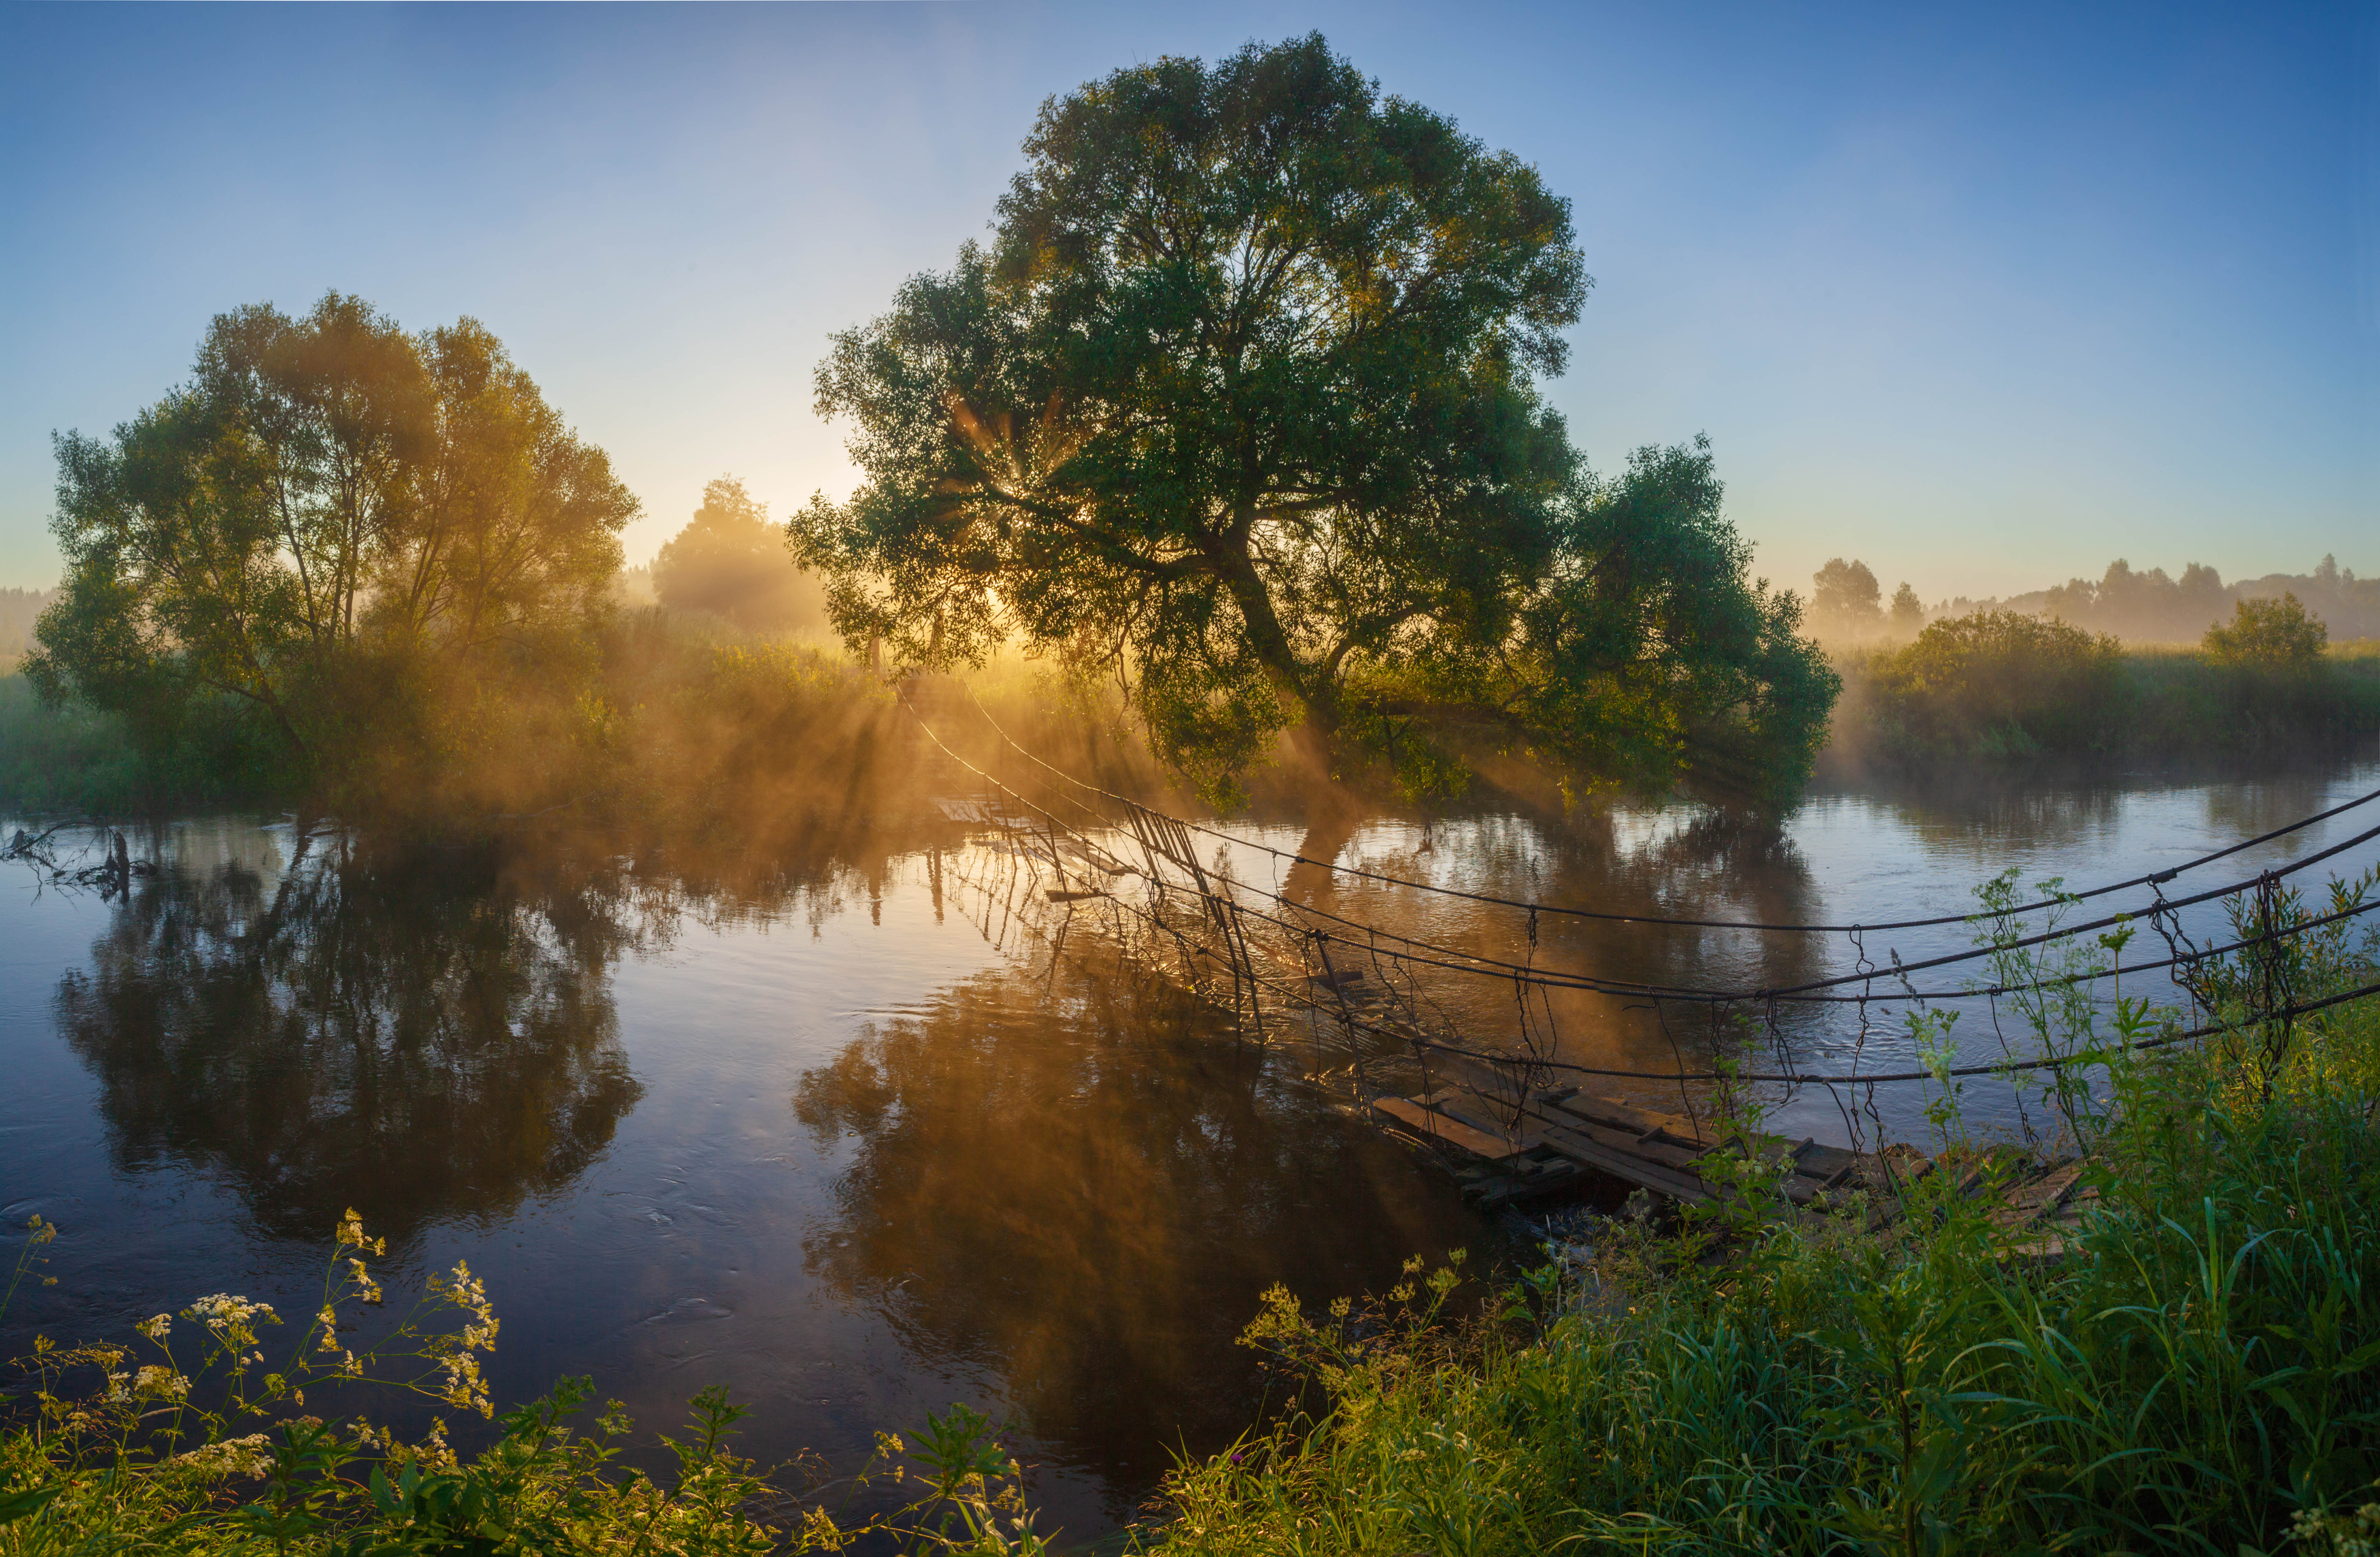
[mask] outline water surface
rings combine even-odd
[[[722,1381],[757,1407],[747,1446],[766,1461],[815,1450],[839,1471],[856,1467],[878,1428],[905,1428],[956,1399],[1009,1420],[1055,1522],[1087,1535],[1129,1516],[1177,1447],[1211,1452],[1258,1407],[1254,1358],[1232,1340],[1273,1281],[1317,1297],[1387,1286],[1405,1256],[1494,1243],[1452,1190],[1303,1081],[1306,1057],[1242,1043],[1227,1018],[1083,933],[1062,953],[965,886],[982,846],[939,828],[799,861],[612,858],[601,842],[377,858],[327,832],[301,843],[286,821],[214,817],[135,833],[134,853],[161,866],[118,902],[0,867],[0,1202],[14,1223],[37,1210],[63,1226],[44,1288],[20,1294],[0,1344],[20,1351],[31,1333],[127,1339],[133,1320],[211,1291],[240,1292],[304,1312],[334,1218],[350,1204],[390,1238],[393,1286],[468,1258],[504,1317],[494,1389],[512,1401],[581,1371],[657,1428],[698,1388]],[[2161,869],[2380,785],[2369,758],[2252,780],[1818,795],[1779,837],[1688,808],[1622,809],[1566,825],[1508,816],[1367,820],[1331,842],[1340,862],[1477,891],[1641,914],[1866,922],[1964,910],[1973,883],[2006,868],[2077,885]],[[1223,850],[1239,879],[1411,934],[1639,979],[1769,986],[1852,967],[1852,941],[1543,919],[1531,953],[1524,915],[1286,867],[1251,846],[1317,847],[1298,828],[1242,825]],[[1578,995],[1552,1013],[1566,1056],[1658,1066],[1678,1037],[1626,1001]],[[2215,868],[2245,877],[2373,825],[2355,812]],[[1789,1028],[1797,1060],[1841,1059],[1857,1036],[1826,1012]],[[1914,957],[1965,943],[1958,927],[1864,941],[1866,955]],[[1487,1035],[1512,1019],[1509,989],[1448,997]],[[1818,1135],[1840,1135],[1831,1103],[1803,1095],[1783,1105]],[[1913,1134],[1913,1101],[1879,1104],[1895,1133]],[[2369,844],[2336,862],[2358,870],[2380,858]],[[1864,1063],[1894,1054],[1890,1034],[1872,1037]]]

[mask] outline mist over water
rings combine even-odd
[[[1082,933],[1058,956],[964,884],[982,849],[953,828],[866,840],[806,859],[621,858],[604,839],[379,859],[331,833],[300,844],[287,825],[220,818],[183,821],[134,842],[164,866],[116,904],[0,870],[0,1194],[7,1219],[55,1218],[54,1287],[24,1291],[0,1335],[13,1356],[32,1335],[123,1339],[135,1319],[223,1290],[306,1310],[334,1216],[350,1203],[391,1240],[392,1295],[461,1257],[484,1277],[504,1320],[493,1382],[504,1403],[587,1371],[650,1431],[672,1428],[686,1395],[719,1381],[755,1406],[747,1450],[771,1463],[815,1449],[838,1474],[857,1468],[877,1429],[905,1429],[956,1399],[1014,1420],[1041,1507],[1079,1536],[1128,1517],[1178,1447],[1210,1452],[1248,1422],[1261,1402],[1253,1356],[1231,1343],[1274,1280],[1317,1298],[1387,1286],[1405,1256],[1495,1243],[1453,1191],[1301,1080],[1314,1056],[1238,1042],[1229,1020]],[[1873,922],[1968,909],[1973,884],[2009,866],[2079,886],[2160,869],[2380,786],[2371,754],[2317,770],[2217,782],[1819,793],[1775,836],[1685,807],[1623,808],[1565,830],[1509,815],[1357,819],[1337,843],[1341,863],[1493,894],[1674,917]],[[1847,938],[1628,926],[1544,917],[1536,964],[1662,982],[1766,987],[1847,970],[1860,952]],[[1247,824],[1225,849],[1235,876],[1366,922],[1507,956],[1525,953],[1525,919],[1509,910],[1286,868],[1254,847],[1314,848],[1302,828]],[[1565,1057],[1659,1069],[1690,1040],[1620,999],[1575,994],[1555,1011]],[[2194,886],[2253,875],[2374,824],[2356,812],[2213,867]],[[1836,1011],[1788,1023],[1798,1062],[1840,1062],[1852,1039]],[[1960,926],[1865,941],[1874,960],[1959,949],[1969,932]],[[1482,1034],[1510,1029],[1509,986],[1446,996]],[[1783,1117],[1827,1139],[1842,1133],[1832,1103],[1808,1093],[1781,1102]],[[1914,1139],[1916,1098],[1886,1098],[1884,1122]],[[2369,844],[2312,872],[2310,882],[2380,861]],[[1907,1063],[1888,1037],[1871,1039],[1863,1064]]]

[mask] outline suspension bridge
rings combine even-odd
[[[1995,908],[1872,923],[1780,922],[1621,912],[1493,894],[1310,858],[1153,808],[1054,766],[1010,736],[959,683],[917,679],[900,684],[923,759],[941,775],[936,807],[982,845],[932,867],[981,905],[987,935],[1030,934],[1062,955],[1070,937],[1091,936],[1230,1015],[1239,1039],[1309,1057],[1307,1077],[1378,1125],[1449,1164],[1485,1210],[1514,1206],[1607,1181],[1684,1205],[1752,1202],[1762,1216],[1822,1215],[1856,1203],[1878,1228],[1893,1220],[1907,1183],[1948,1169],[1961,1194],[1986,1194],[2021,1248],[2055,1254],[2091,1199],[2075,1135],[1939,1157],[1882,1139],[1876,1089],[1987,1077],[2042,1090],[2070,1124],[2094,1073],[2132,1053],[2195,1042],[2252,1044],[2277,1057],[2306,1017],[2380,993],[2380,982],[2313,981],[2291,946],[2380,908],[2371,893],[2350,893],[2319,915],[2296,909],[2286,882],[2380,837],[2380,824],[2249,876],[2219,870],[2225,860],[2380,801],[2380,790],[2152,873]],[[1678,931],[1843,938],[1855,955],[1850,971],[1745,989],[1614,978],[1538,960],[1541,924],[1556,918]],[[1954,1064],[1938,1052],[1918,1068],[1864,1067],[1868,1036],[1895,1023],[2003,999],[2118,1012],[2097,991],[2126,978],[2163,977],[2183,1004],[2109,1041],[2092,1026],[1985,1064]],[[1515,920],[1512,955],[1387,928],[1233,871],[1241,850],[1270,856],[1275,866],[1451,901]],[[1676,1063],[1665,1070],[1583,1064],[1561,1053],[1554,995],[1604,996],[1653,1015]],[[1825,1090],[1845,1124],[1843,1145],[1766,1133],[1742,1104],[1754,1088]],[[1804,1066],[1784,1035],[1787,1013],[1837,1009],[1857,1036],[1840,1068]],[[1988,928],[1971,947],[1912,960],[1870,957],[1869,936],[1961,926]],[[2229,940],[2191,933],[2184,910],[2214,903],[2236,906]],[[2164,955],[2121,960],[2131,930]],[[1481,1015],[1507,998],[1510,1017],[1485,1032]],[[2059,954],[2113,944],[2106,959]],[[1697,1039],[1703,1058],[1690,1060],[1680,1028]],[[2130,907],[2093,911],[2130,894]]]

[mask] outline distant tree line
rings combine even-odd
[[[2123,558],[2110,563],[2098,581],[2076,578],[2060,585],[2004,599],[1952,597],[1927,607],[1905,581],[1885,606],[1875,574],[1860,560],[1830,559],[1814,577],[1812,623],[1820,633],[1838,638],[1912,637],[1931,619],[1998,611],[2047,615],[2087,630],[2141,642],[2191,643],[2226,618],[2238,602],[2291,596],[2337,639],[2380,637],[2380,578],[2360,578],[2327,554],[2310,574],[2272,574],[2227,585],[2213,567],[2191,562],[2176,578],[2158,567],[2137,571]]]

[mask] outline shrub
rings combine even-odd
[[[2112,637],[2091,634],[2055,619],[1995,610],[1933,623],[1905,648],[1876,657],[1872,665],[1878,718],[1899,745],[1933,755],[1970,758],[2102,750],[2115,734],[2125,693],[2119,648]]]
[[[2215,663],[2239,668],[2311,675],[2321,665],[2329,635],[2325,622],[2308,614],[2294,593],[2285,593],[2277,599],[2239,600],[2230,623],[2208,627],[2201,642],[2205,654]]]

